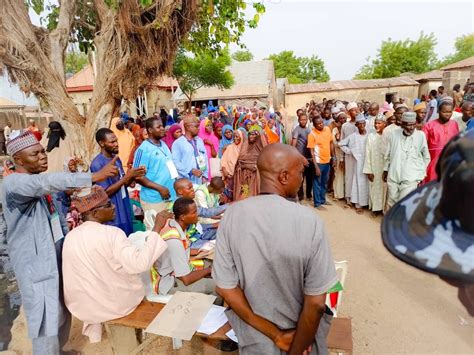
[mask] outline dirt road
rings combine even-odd
[[[422,272],[399,261],[386,250],[381,241],[380,232],[381,218],[372,219],[367,211],[362,217],[353,210],[344,210],[341,203],[335,203],[325,211],[317,212],[325,220],[331,243],[334,260],[348,260],[348,272],[340,315],[352,317],[354,346],[354,354],[413,354],[417,353],[444,354],[474,354],[474,319],[470,317],[457,299],[456,289],[448,285],[435,276]]]
[[[316,212],[325,220],[332,247],[334,260],[348,260],[348,272],[340,315],[352,317],[353,326],[354,354],[474,354],[474,319],[469,317],[467,313],[457,300],[456,289],[441,281],[438,277],[424,273],[404,264],[390,255],[383,246],[380,237],[380,226],[381,218],[373,219],[368,214],[358,215],[352,210],[344,210],[341,203],[335,203],[323,211]],[[81,324],[75,321],[71,336],[69,347],[87,354],[112,354],[110,344],[106,338],[101,344],[89,344],[88,340],[81,335]],[[15,322],[10,349],[22,353],[28,353],[29,346],[24,321],[19,319]],[[221,353],[205,345],[197,338],[175,354],[216,354]],[[161,338],[148,349],[147,354],[163,354],[172,353],[171,339]]]

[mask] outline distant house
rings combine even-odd
[[[229,89],[220,89],[217,87],[202,87],[192,96],[192,105],[198,106],[211,100],[214,105],[227,105],[246,106],[251,107],[256,100],[258,106],[275,107],[278,99],[277,88],[274,71],[273,62],[269,60],[262,60],[260,61],[251,61],[243,62],[233,61],[229,68],[234,78],[234,85]],[[174,97],[176,102],[183,106],[188,100],[181,90],[177,89]]]
[[[452,89],[455,84],[461,84],[461,91],[469,78],[470,82],[474,82],[474,56],[446,66],[441,68],[443,72],[443,85],[448,93],[452,93]]]
[[[21,105],[11,100],[1,97],[0,98],[0,129],[3,129],[7,122],[11,123],[13,129],[27,128],[30,119],[35,120],[40,129],[44,129],[48,125],[49,121],[53,119],[53,115],[51,113],[42,111],[39,106],[31,106]]]
[[[150,116],[154,111],[158,111],[162,105],[168,109],[172,107],[172,92],[177,89],[177,81],[173,78],[162,76],[157,79],[143,91],[142,95],[138,95],[135,101],[123,106],[123,110],[127,110],[133,116],[144,114]],[[94,85],[94,76],[92,67],[89,65],[66,80],[66,89],[68,93],[72,98],[81,115],[86,115],[90,107]]]
[[[286,86],[286,100],[285,105],[290,115],[294,115],[297,109],[302,107],[313,99],[317,102],[322,102],[323,98],[330,99],[338,99],[348,101],[360,101],[364,100],[374,102],[381,104],[385,101],[390,102],[395,98],[405,98],[409,106],[418,95],[418,91],[419,83],[409,77],[397,77],[395,78],[364,80],[351,80],[333,81],[322,83],[300,84],[291,84]]]
[[[429,92],[432,90],[437,90],[438,87],[442,85],[443,71],[439,70],[432,70],[432,71],[424,73],[414,75],[412,78],[420,84],[419,88],[418,97],[424,95],[428,96]]]

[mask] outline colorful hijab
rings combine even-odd
[[[231,130],[229,131],[234,132],[233,128],[229,125],[225,125],[222,130],[222,137],[219,144],[219,157],[221,158],[223,154],[223,149],[229,145],[233,143],[233,136],[231,139],[227,139],[225,136],[225,132]]]
[[[264,130],[269,144],[277,143],[281,140],[280,139],[279,135],[270,128],[267,123],[265,126]],[[271,119],[268,121],[272,121],[274,125],[273,127],[275,127],[275,120]]]
[[[206,130],[206,126],[211,122],[209,119],[205,119],[200,122],[200,126],[198,135],[203,141],[208,140],[210,141],[213,146],[215,151],[218,152],[219,150],[219,141],[217,137],[215,135],[213,131],[209,134]],[[208,167],[210,167],[210,160],[212,157],[212,152],[211,148],[208,144],[204,144],[205,146],[206,151],[208,159]],[[212,178],[210,168],[208,176],[209,180]]]
[[[178,124],[174,124],[172,125],[171,125],[167,132],[165,138],[162,140],[166,143],[170,150],[172,149],[172,146],[176,138],[174,138],[175,131],[182,130],[182,127]]]
[[[225,169],[230,175],[234,175],[235,168],[243,143],[246,138],[245,136],[246,134],[240,129],[236,131],[239,135],[241,139],[241,143],[237,145],[233,142],[227,146],[226,150],[223,154],[221,161],[221,167]]]

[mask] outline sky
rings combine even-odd
[[[461,35],[474,32],[474,6],[472,0],[438,1],[420,0],[416,1],[400,0],[396,1],[382,0],[351,1],[347,0],[260,0],[266,5],[266,12],[260,18],[259,26],[255,29],[247,29],[243,36],[242,40],[257,60],[266,58],[271,54],[286,50],[293,50],[297,56],[310,56],[315,54],[323,60],[332,80],[340,80],[351,79],[366,61],[367,57],[375,57],[382,41],[390,38],[394,40],[417,39],[422,31],[426,34],[433,33],[438,41],[435,49],[439,58],[454,52],[454,40]],[[8,98],[19,103],[32,104],[17,88],[9,85],[6,79],[0,77],[0,96]],[[33,22],[38,24],[38,17],[34,16]],[[233,45],[232,50],[238,49]],[[252,7],[248,6],[249,13]]]
[[[435,50],[440,58],[454,52],[454,42],[457,37],[474,31],[474,11],[473,2],[469,0],[447,1],[408,1],[400,0],[396,2],[383,0],[372,1],[312,0],[263,0],[267,12],[261,16],[257,29],[248,29],[242,38],[243,42],[254,55],[254,59],[263,59],[274,53],[286,50],[293,50],[297,56],[310,56],[314,54],[323,59],[332,80],[340,80],[351,79],[366,61],[367,57],[375,57],[382,41],[390,38],[394,40],[417,39],[422,31],[426,34],[433,32],[438,41]]]

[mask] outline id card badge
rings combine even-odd
[[[179,175],[177,170],[175,166],[173,161],[172,160],[168,160],[166,163],[166,165],[169,171],[171,178],[174,179],[178,178]]]
[[[126,190],[124,186],[122,186],[121,189],[121,198],[124,199],[126,198]]]
[[[207,167],[206,162],[206,158],[203,154],[199,154],[196,158],[197,163],[198,167],[201,171],[205,171]]]
[[[55,213],[51,215],[50,219],[50,223],[53,236],[54,242],[55,243],[61,239],[65,237],[64,236],[61,225],[59,215],[56,211]]]

